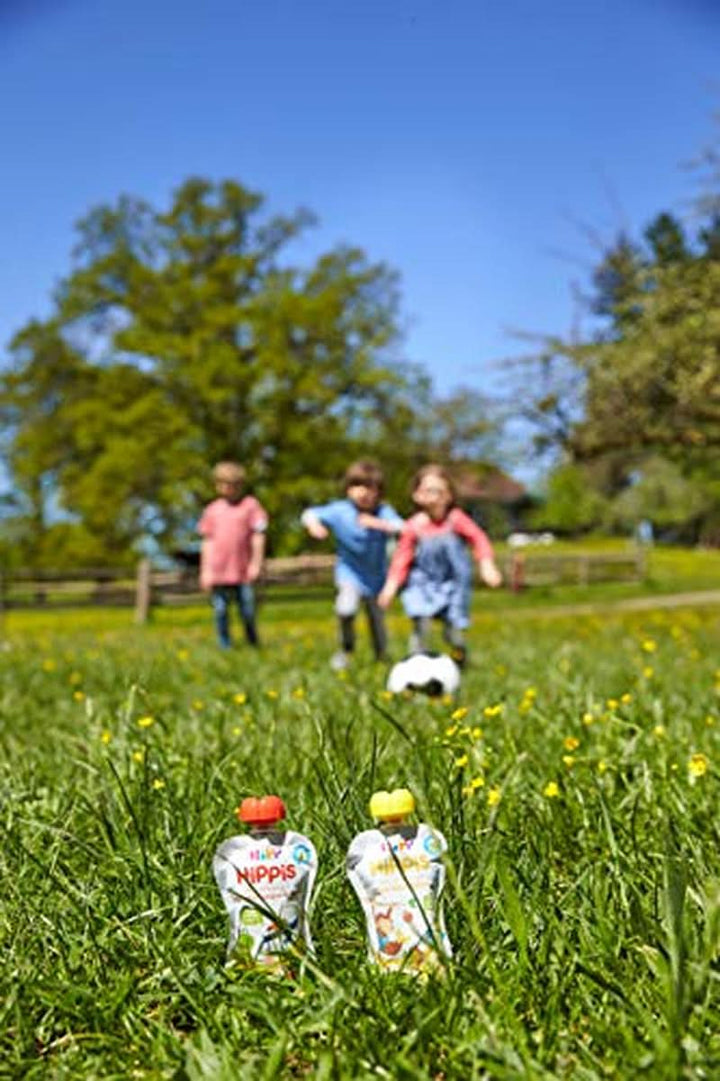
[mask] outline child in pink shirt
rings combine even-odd
[[[201,587],[210,591],[219,643],[222,648],[230,648],[229,611],[233,600],[237,603],[247,642],[254,646],[259,645],[255,617],[255,600],[253,584],[261,573],[264,558],[268,516],[254,495],[243,495],[246,474],[244,468],[235,462],[220,462],[212,471],[218,498],[206,506],[198,525],[198,531],[203,538],[201,557]]]
[[[406,522],[392,559],[386,581],[376,601],[381,609],[387,608],[398,591],[402,590],[403,606],[413,625],[410,646],[410,653],[426,652],[431,619],[440,619],[444,625],[444,637],[452,649],[452,656],[462,665],[466,658],[464,631],[468,627],[472,572],[468,548],[476,559],[482,579],[489,587],[496,588],[502,581],[488,537],[472,519],[455,505],[455,496],[451,478],[440,465],[430,464],[420,469],[413,482],[413,500],[420,511]]]

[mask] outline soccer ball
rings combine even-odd
[[[446,694],[453,695],[460,687],[460,670],[450,656],[442,654],[417,653],[395,664],[388,675],[387,690],[393,693],[398,693],[404,690],[416,690],[432,696]]]

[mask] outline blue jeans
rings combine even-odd
[[[235,585],[213,586],[211,600],[214,612],[216,630],[219,642],[222,648],[228,648],[232,645],[229,629],[229,613],[233,599],[237,604],[248,644],[258,645],[258,638],[255,621],[255,599],[253,586],[247,582]]]

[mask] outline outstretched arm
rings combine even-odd
[[[477,561],[481,580],[491,588],[496,588],[502,584],[502,576],[495,562],[492,546],[485,532],[467,515],[462,511],[456,508],[453,512],[453,528],[470,546]]]
[[[301,522],[311,537],[318,540],[325,540],[329,535],[329,531],[319,518],[313,511],[308,509],[304,511],[301,517]]]
[[[405,582],[414,558],[417,539],[415,530],[407,523],[402,531],[392,559],[386,581],[377,598],[378,605],[384,609],[388,608],[394,598]]]

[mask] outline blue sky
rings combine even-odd
[[[171,189],[190,174],[218,179],[230,176],[267,195],[270,210],[287,211],[304,204],[317,213],[321,225],[298,247],[297,259],[307,259],[339,241],[355,242],[400,271],[406,332],[402,355],[426,365],[441,392],[463,383],[484,390],[498,381],[497,358],[523,350],[508,330],[564,332],[573,319],[572,281],[581,281],[596,254],[578,222],[608,239],[621,227],[636,232],[661,208],[686,212],[696,185],[683,167],[713,136],[712,113],[717,110],[720,13],[710,0],[243,0],[1,0],[0,5],[0,344],[30,317],[47,314],[52,286],[69,267],[74,221],[94,205],[127,191],[163,205]]]

